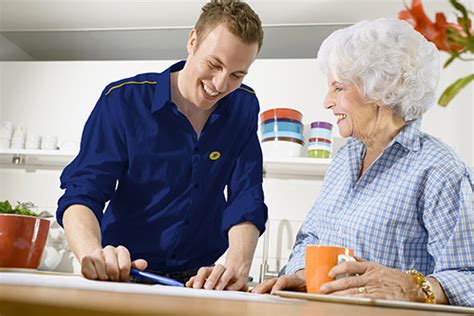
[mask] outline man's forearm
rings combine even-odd
[[[247,274],[249,273],[254,254],[259,236],[259,231],[253,223],[249,222],[245,222],[234,226],[229,230],[229,246],[228,253],[226,257],[226,263],[231,262],[234,264],[239,262],[239,268],[242,272]]]
[[[100,226],[92,210],[85,206],[76,204],[68,207],[64,213],[63,218],[63,224],[68,242],[71,249],[80,262],[84,256],[93,252],[94,250],[102,248]]]

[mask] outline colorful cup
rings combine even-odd
[[[304,137],[303,135],[299,133],[289,132],[271,132],[267,133],[263,133],[262,135],[262,139],[273,138],[286,137],[290,138],[294,138],[299,139],[304,141]]]
[[[307,151],[307,154],[309,158],[322,158],[326,159],[331,158],[331,151],[320,149],[312,149]]]
[[[281,122],[277,120],[272,122],[262,124],[261,128],[263,133],[274,132],[293,132],[302,134],[303,132],[303,124],[301,123],[285,122]]]
[[[264,111],[261,115],[260,114],[261,122],[264,122],[270,119],[282,118],[289,119],[301,122],[303,117],[302,113],[296,110],[289,108],[274,108]]]

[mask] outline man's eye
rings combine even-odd
[[[236,79],[242,79],[243,77],[243,75],[237,74],[232,74],[232,76]]]
[[[339,87],[335,87],[335,91],[338,92],[342,91],[343,89]]]

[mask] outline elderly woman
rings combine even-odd
[[[305,246],[313,244],[352,247],[359,262],[346,262],[336,266],[328,273],[332,277],[347,274],[354,275],[322,284],[321,293],[423,302],[436,301],[436,303],[474,306],[474,215],[472,199],[474,185],[472,172],[447,145],[420,130],[420,118],[433,105],[439,73],[439,57],[436,48],[404,21],[393,19],[379,19],[372,21],[365,21],[335,32],[324,41],[318,54],[319,61],[327,77],[329,90],[323,106],[335,114],[340,134],[349,140],[336,154],[326,175],[322,190],[301,228],[285,271],[285,275],[258,285],[252,292],[264,293],[283,289],[305,291]],[[415,278],[415,272],[420,272],[429,283],[422,289]]]

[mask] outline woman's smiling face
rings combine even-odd
[[[330,70],[327,75],[327,80],[329,89],[325,98],[323,105],[325,109],[332,110],[337,119],[337,126],[342,137],[355,137],[360,139],[371,131],[376,118],[378,105],[372,101],[368,101],[361,93],[359,89],[355,83],[341,82],[336,80]]]

